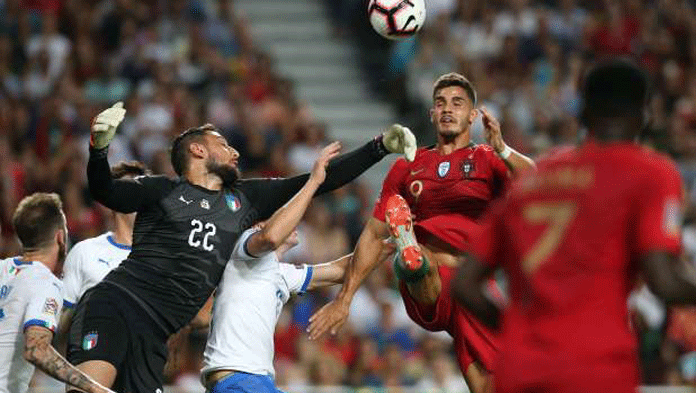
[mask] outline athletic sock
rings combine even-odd
[[[397,277],[401,280],[407,283],[414,283],[420,281],[429,271],[429,263],[427,258],[423,254],[422,257],[423,263],[419,269],[412,271],[407,270],[403,267],[403,263],[398,260],[402,257],[398,253],[394,260],[394,270]]]

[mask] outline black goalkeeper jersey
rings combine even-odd
[[[88,166],[88,177],[90,190],[95,199],[111,209],[124,213],[137,212],[133,235],[132,250],[128,258],[106,276],[101,285],[116,286],[128,294],[150,314],[156,322],[170,335],[188,323],[203,305],[218,283],[238,237],[255,222],[266,219],[295,195],[307,181],[309,174],[286,179],[251,179],[238,181],[233,189],[218,191],[209,190],[192,184],[182,178],[174,180],[163,176],[145,176],[130,180],[112,180],[105,151],[91,151]],[[349,182],[380,160],[385,154],[379,138],[359,149],[339,157],[328,166],[326,180],[316,194],[333,190]]]

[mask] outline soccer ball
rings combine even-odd
[[[396,40],[410,37],[420,30],[425,19],[426,14],[424,0],[370,0],[368,6],[368,15],[371,24],[376,32],[387,39]]]

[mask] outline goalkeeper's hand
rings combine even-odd
[[[396,124],[395,124],[390,127],[388,131],[383,134],[383,144],[387,150],[393,153],[403,153],[408,161],[414,161],[417,148],[416,138],[410,130],[409,128]]]
[[[113,138],[117,128],[124,118],[126,111],[123,107],[123,103],[119,101],[111,107],[98,114],[93,120],[91,129],[90,142],[91,147],[95,149],[107,148]]]

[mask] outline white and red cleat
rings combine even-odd
[[[417,242],[413,229],[412,216],[408,205],[404,198],[397,194],[390,197],[387,202],[386,211],[386,219],[391,236],[396,243],[398,250],[398,256],[395,261],[397,272],[404,279],[410,281],[419,279],[428,271],[427,263],[422,254],[421,249]],[[402,275],[397,271],[401,270]]]

